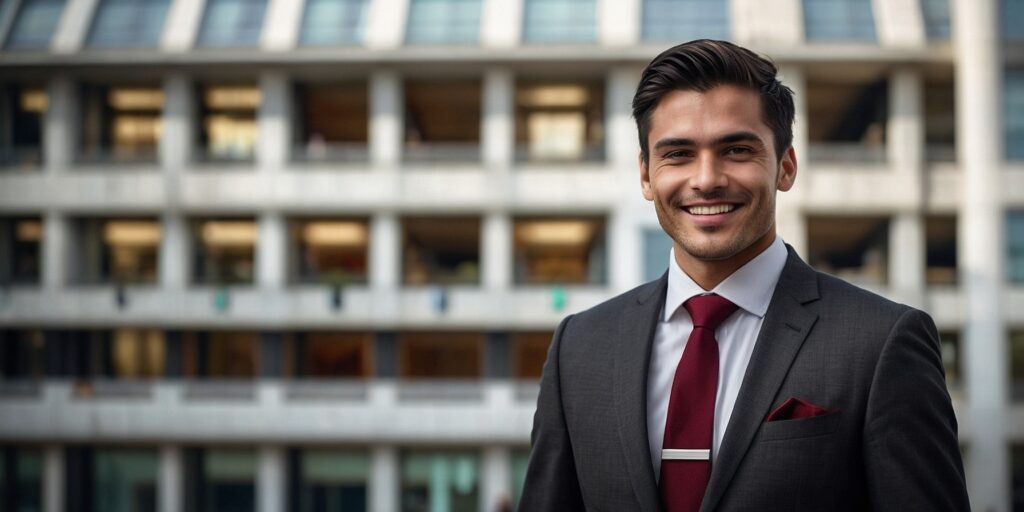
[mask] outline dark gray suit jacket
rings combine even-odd
[[[969,510],[954,413],[945,384],[936,328],[928,314],[890,301],[810,268],[791,250],[769,306],[706,490],[701,511]],[[591,510],[652,512],[662,510],[647,439],[646,385],[653,334],[666,294],[667,275],[562,321],[556,332],[545,365],[532,436],[532,451],[520,508],[524,512]],[[811,418],[765,422],[766,415],[792,396],[835,411]]]

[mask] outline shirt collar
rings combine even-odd
[[[724,280],[711,291],[705,291],[696,283],[679,267],[674,256],[674,252],[670,252],[668,283],[665,306],[663,313],[663,321],[669,321],[686,300],[694,296],[713,293],[729,300],[744,310],[758,317],[762,317],[766,314],[768,306],[788,256],[784,243],[780,236],[776,235],[775,239],[771,245]]]

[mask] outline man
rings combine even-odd
[[[520,509],[526,512],[589,510],[626,511],[969,510],[953,412],[945,384],[936,330],[929,316],[810,269],[775,233],[775,197],[793,187],[798,166],[792,145],[793,93],[776,79],[776,66],[746,49],[723,41],[697,40],[671,48],[654,59],[645,69],[632,104],[640,138],[640,181],[644,197],[653,202],[660,224],[674,242],[668,272],[661,278],[566,319],[557,328],[544,370],[532,437],[533,447]]]

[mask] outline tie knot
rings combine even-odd
[[[739,308],[736,304],[718,295],[712,294],[692,297],[683,304],[689,313],[693,321],[694,327],[702,327],[713,330],[717,329],[720,324]]]

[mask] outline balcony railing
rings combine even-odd
[[[102,164],[126,165],[133,164],[155,164],[158,160],[158,150],[154,147],[131,150],[122,150],[111,148],[99,148],[87,150],[83,150],[76,158],[76,163],[89,165]]]
[[[880,163],[885,162],[887,158],[885,145],[870,145],[857,142],[813,142],[809,145],[808,152],[809,160],[816,162],[859,163]]]
[[[481,150],[479,142],[421,142],[413,144],[407,143],[403,150],[403,160],[410,163],[466,163],[479,162],[481,158]]]
[[[515,161],[519,163],[542,164],[562,164],[585,163],[595,163],[605,161],[605,144],[602,142],[588,144],[583,147],[581,154],[577,157],[567,156],[535,154],[527,143],[517,143],[515,147]]]
[[[364,163],[369,161],[369,150],[367,142],[333,142],[329,143],[314,143],[298,145],[293,148],[293,160],[298,163]]]
[[[14,147],[0,147],[0,170],[38,170],[42,165],[42,148],[37,146],[16,146]]]

